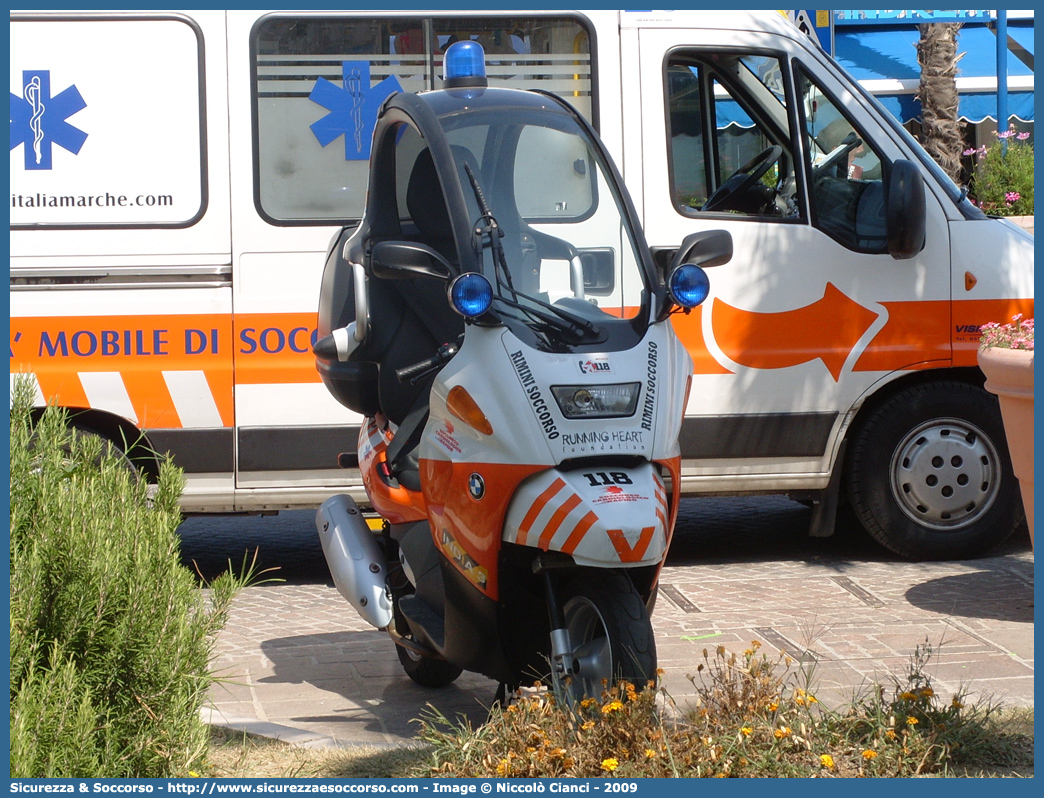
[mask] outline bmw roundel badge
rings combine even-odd
[[[485,489],[484,481],[480,474],[476,473],[472,473],[469,478],[468,483],[468,492],[472,499],[477,501],[482,499],[484,495]]]

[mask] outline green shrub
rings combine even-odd
[[[1028,133],[1017,133],[1012,126],[1007,132],[998,134],[998,140],[989,145],[967,150],[964,155],[973,156],[975,161],[971,191],[975,203],[987,214],[1003,216],[1029,216],[1034,214],[1033,190],[1034,186],[1034,157],[1032,144],[1027,143]]]
[[[66,414],[51,407],[35,420],[32,411],[32,390],[26,380],[16,382],[11,412],[10,531],[11,777],[140,777],[183,776],[201,765],[208,747],[208,731],[198,716],[211,684],[210,662],[214,639],[241,580],[225,575],[214,581],[209,592],[200,590],[193,575],[179,563],[177,534],[182,474],[168,461],[162,465],[156,486],[136,478],[119,452],[107,451],[101,438],[70,432]]]

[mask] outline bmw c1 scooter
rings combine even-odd
[[[656,674],[656,654],[650,614],[678,511],[679,439],[693,363],[672,329],[670,315],[699,305],[710,291],[703,265],[718,265],[732,258],[732,238],[724,231],[694,234],[684,241],[665,280],[654,263],[622,180],[589,124],[567,103],[548,93],[487,88],[481,46],[467,40],[447,49],[443,90],[394,95],[384,102],[375,127],[365,216],[331,243],[322,283],[315,363],[334,398],[362,416],[357,460],[369,502],[384,524],[372,532],[352,497],[340,494],[323,503],[315,520],[336,587],[366,621],[390,633],[408,677],[427,687],[449,684],[465,669],[498,680],[503,690],[549,676],[560,701],[600,694],[605,680],[627,679],[642,688]]]

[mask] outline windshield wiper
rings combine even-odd
[[[503,296],[496,296],[495,300],[517,309],[560,333],[569,333],[574,337],[576,342],[580,342],[589,335],[599,333],[598,328],[578,318],[575,324],[571,319],[545,312],[543,308],[553,311],[558,312],[554,307],[520,293],[515,294],[520,297],[534,302],[540,307],[535,307],[521,303]]]
[[[521,293],[514,288],[501,239],[505,234],[490,210],[480,183],[467,162],[463,166],[471,184],[481,215],[475,226],[475,233],[479,236],[488,235],[488,245],[492,251],[497,288],[496,299],[537,319],[556,331],[573,334],[579,342],[588,336],[597,336],[602,332],[598,326],[574,314],[555,307],[538,298]],[[551,312],[551,315],[529,305],[520,303],[518,299],[523,299],[530,303]],[[505,287],[511,298],[504,295]]]

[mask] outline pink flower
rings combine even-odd
[[[1031,134],[1028,132],[1022,132],[1017,134],[1016,138],[1019,140],[1025,140],[1029,138]]]
[[[1023,314],[1017,314],[1012,317],[1011,323],[1003,325],[993,322],[984,323],[980,328],[981,337],[980,342],[980,348],[984,349],[995,347],[1013,349],[1034,350],[1033,319],[1023,320]]]
[[[1009,205],[1020,200],[1022,196],[1017,192],[1007,192],[1005,195],[1005,200]]]
[[[962,155],[967,156],[969,156],[977,152],[976,148],[970,148],[963,151]]]

